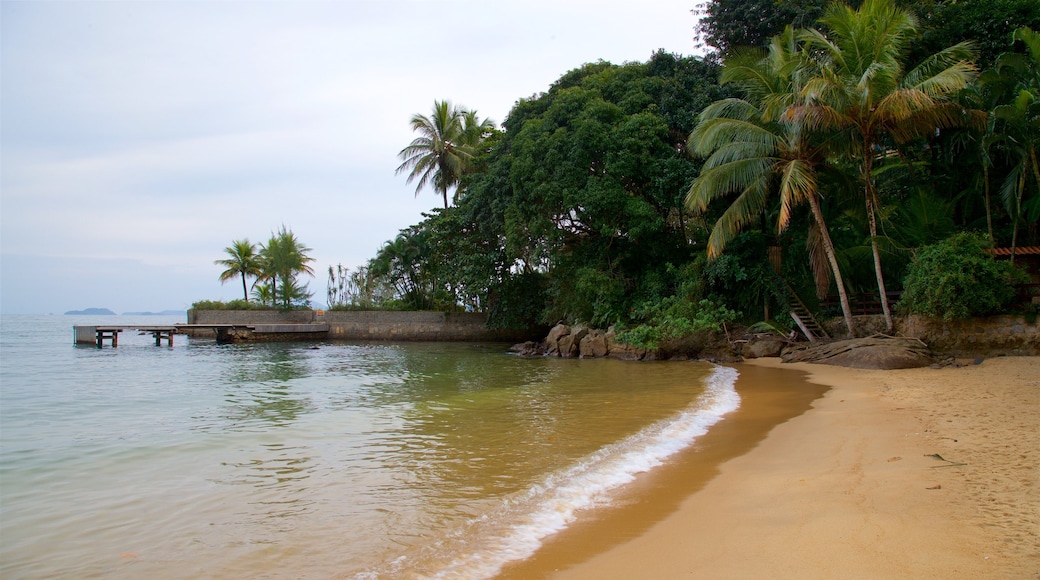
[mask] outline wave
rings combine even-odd
[[[623,440],[605,447],[585,457],[569,468],[552,474],[520,495],[504,500],[498,509],[473,519],[451,536],[426,547],[417,559],[402,557],[383,570],[363,573],[354,578],[377,578],[381,576],[410,576],[434,579],[459,578],[476,580],[495,576],[508,563],[529,558],[539,549],[546,538],[564,529],[577,518],[578,512],[610,504],[612,491],[634,480],[637,475],[660,465],[670,456],[688,447],[726,415],[739,408],[740,398],[735,388],[738,371],[717,365],[705,380],[705,390],[688,408],[672,418],[658,422]]]

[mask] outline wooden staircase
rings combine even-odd
[[[789,298],[788,304],[791,317],[802,332],[811,343],[815,343],[820,340],[829,340],[830,337],[790,286],[787,287]]]

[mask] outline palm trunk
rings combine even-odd
[[[820,207],[818,198],[814,195],[808,198],[814,218],[819,225],[826,255],[832,271],[838,291],[842,310],[849,337],[855,338],[855,327],[847,294],[835,255],[833,244]]]
[[[871,149],[868,142],[864,152],[864,172],[866,208],[870,233],[870,239],[875,271],[882,308],[886,323],[886,327],[889,332],[893,331],[894,326],[888,301],[877,240],[877,233],[875,193],[872,182],[872,163],[873,159]]]
[[[246,281],[246,275],[243,271],[241,275],[242,279],[243,291],[244,295],[244,299],[247,303],[248,301],[248,293]]]
[[[990,195],[989,170],[989,166],[988,163],[984,162],[984,197],[986,212],[987,223],[990,247],[995,248],[995,239],[993,231],[992,214]]]

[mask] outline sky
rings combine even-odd
[[[448,99],[500,124],[517,101],[543,92],[561,75],[588,62],[645,62],[658,49],[685,55],[695,54],[693,0],[529,0],[149,1],[1,1],[0,6],[0,313],[45,314],[95,307],[121,312],[183,310],[196,301],[241,299],[241,283],[219,283],[224,248],[240,238],[262,243],[283,225],[312,250],[314,278],[305,277],[318,305],[325,303],[328,266],[340,264],[351,269],[368,262],[382,244],[444,202],[431,189],[419,192],[396,172],[399,151],[414,138],[408,120],[416,113],[428,114],[435,100]]]

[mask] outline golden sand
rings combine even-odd
[[[776,359],[761,359],[739,365],[738,389],[744,398],[741,409],[698,442],[698,448],[636,484],[626,506],[595,515],[549,542],[533,559],[507,570],[503,577],[581,579],[628,578],[1040,578],[1040,357],[1006,357],[957,368],[868,371],[809,364],[782,364]],[[798,402],[740,385],[763,380],[817,396],[801,379],[805,372],[812,383],[832,387],[802,415]],[[757,424],[760,431],[726,442],[724,430],[746,432]],[[771,407],[784,409],[790,421],[762,411]]]

